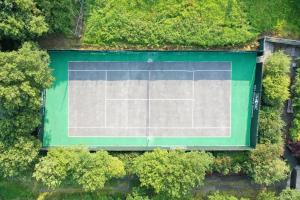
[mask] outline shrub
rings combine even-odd
[[[287,189],[283,190],[280,194],[278,198],[278,200],[299,200],[300,198],[300,192],[296,190],[290,189]]]
[[[257,145],[256,149],[252,150],[250,156],[251,165],[252,165],[250,172],[249,170],[249,175],[253,178],[254,182],[260,184],[267,186],[279,181],[284,180],[287,176],[289,172],[289,169],[286,163],[278,156],[282,155],[283,151],[282,147],[279,145],[271,144],[273,145],[262,144],[258,145]]]
[[[150,199],[147,195],[147,191],[142,188],[138,187],[134,187],[136,188],[133,188],[131,193],[127,195],[126,200],[150,200]]]
[[[112,155],[118,158],[123,162],[125,167],[126,175],[130,175],[129,176],[133,175],[133,167],[132,167],[134,159],[141,155],[141,153],[131,152],[128,152],[124,153],[113,153]]]
[[[263,191],[259,193],[256,199],[259,200],[277,200],[277,199],[274,192]]]
[[[264,106],[260,111],[259,116],[259,131],[258,129],[260,139],[260,143],[267,144],[282,144],[283,140],[282,138],[283,132],[283,127],[285,124],[281,117],[281,109],[279,112],[276,108]]]
[[[291,128],[289,134],[290,132],[290,138],[294,141],[300,141],[300,69],[297,69],[294,85],[292,86],[293,98],[293,103],[294,113],[295,113]]]
[[[247,152],[225,152],[221,153],[217,153],[216,152],[213,166],[213,172],[215,172],[219,173],[223,175],[234,174],[245,172],[246,172],[249,167],[248,166],[248,162],[249,156]]]
[[[221,193],[218,191],[212,194],[207,196],[207,200],[240,200],[236,197],[228,194],[222,193]],[[243,198],[239,199],[242,200],[247,200],[249,199]]]
[[[141,185],[153,190],[157,194],[161,194],[165,195],[165,198],[174,199],[182,198],[190,195],[192,188],[201,184],[204,179],[206,171],[209,170],[213,161],[213,157],[209,154],[202,152],[190,152],[186,153],[182,151],[173,151],[161,150],[157,149],[152,152],[147,152],[141,156],[136,158],[133,165],[133,170],[139,178]]]
[[[288,99],[290,95],[289,90],[290,79],[288,74],[289,70],[290,62],[290,58],[282,52],[280,51],[269,56],[266,60],[264,67],[263,90],[263,100],[265,104],[279,109],[283,107],[283,103]]]

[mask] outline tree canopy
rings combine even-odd
[[[290,79],[288,73],[289,73],[290,59],[288,56],[281,51],[272,54],[267,58],[264,67],[263,90],[263,99],[265,104],[270,106],[282,108],[284,102],[288,99],[290,95],[289,91]]]
[[[47,156],[41,158],[35,167],[35,171],[33,175],[36,179],[36,180],[41,182],[48,187],[52,189],[59,187],[62,183],[66,181],[70,181],[81,186],[86,191],[93,191],[98,190],[103,188],[105,183],[112,178],[118,178],[124,176],[125,174],[124,164],[117,158],[111,156],[105,151],[99,151],[95,153],[90,153],[87,149],[79,148],[53,148],[48,151]]]
[[[249,175],[253,178],[254,182],[263,185],[268,186],[272,184],[282,180],[286,178],[288,174],[289,170],[289,168],[285,162],[279,157],[282,153],[283,151],[281,146],[276,144],[269,145],[265,144],[259,144],[261,145],[257,145],[256,149],[252,150],[250,157],[252,167],[251,168],[250,173]]]
[[[75,23],[75,20],[78,14],[79,0],[78,1],[74,0],[58,0],[60,1],[54,0],[56,1],[50,0],[34,0],[37,2],[37,6],[42,12],[45,18],[45,20],[48,25],[49,29],[49,33],[61,33],[70,34]]]
[[[39,141],[36,139],[32,137],[20,137],[15,139],[12,143],[4,143],[6,142],[0,140],[0,176],[7,178],[10,177],[15,177],[19,175],[29,169],[30,169],[35,160],[37,159],[39,150],[41,146]]]
[[[213,157],[209,154],[202,152],[190,152],[186,153],[182,151],[170,151],[157,149],[152,152],[147,152],[141,156],[136,158],[133,163],[133,169],[134,173],[138,176],[142,186],[144,186],[150,189],[153,189],[156,194],[162,194],[171,199],[181,198],[188,195],[193,187],[200,185],[204,179],[206,171],[210,170],[211,165],[213,161]]]
[[[0,52],[0,108],[1,112],[0,115],[1,119],[0,124],[0,139],[7,140],[11,140],[22,135],[28,135],[40,124],[41,120],[40,110],[42,103],[41,98],[43,89],[49,88],[53,79],[50,68],[48,68],[49,58],[47,52],[40,50],[34,45],[30,43],[24,43],[22,47],[18,51],[4,52]]]
[[[0,2],[0,40],[3,39],[9,38],[13,39],[22,40],[34,37],[39,36],[48,31],[48,26],[46,22],[42,12],[38,9],[35,0],[20,0],[16,1],[8,0],[4,0]]]
[[[269,144],[276,144],[283,143],[283,133],[282,131],[285,123],[284,122],[281,118],[281,111],[279,111],[275,108],[266,106],[263,106],[260,111],[259,116],[259,130],[260,136],[259,134],[260,139],[260,143]]]

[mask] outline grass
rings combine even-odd
[[[4,180],[0,180],[0,200],[28,200],[37,199],[38,195],[38,194],[33,187],[33,184],[27,182],[27,184],[19,180],[9,180],[11,181]]]

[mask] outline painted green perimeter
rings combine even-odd
[[[52,87],[46,91],[46,96],[45,119],[43,141],[43,147],[58,146],[81,145],[87,145],[91,148],[95,148],[100,147],[110,149],[135,148],[146,149],[158,146],[163,147],[175,147],[177,146],[190,148],[213,147],[223,147],[228,148],[235,147],[250,147],[251,111],[253,86],[255,74],[256,60],[256,52],[192,52],[160,51],[156,52],[148,51],[111,51],[107,52],[103,51],[49,51],[51,62],[50,66],[53,70],[55,81]],[[143,137],[118,138],[112,137],[68,137],[68,72],[68,61],[146,61],[149,59],[156,61],[232,61],[232,75],[231,128],[231,137],[218,137],[178,138],[174,137],[162,138],[153,137],[149,138]]]

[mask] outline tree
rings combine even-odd
[[[38,9],[34,0],[20,0],[16,1],[8,0],[0,1],[0,40],[4,39],[23,40],[27,38],[38,36],[42,35],[42,34],[47,32],[48,28],[47,24],[44,17],[39,9]]]
[[[35,160],[37,159],[39,150],[41,145],[39,141],[31,137],[20,137],[15,139],[12,143],[4,143],[6,142],[0,140],[0,176],[7,178],[10,177],[15,177],[19,175],[29,169],[30,169]]]
[[[283,135],[282,130],[285,123],[284,122],[281,118],[281,111],[279,111],[275,108],[266,106],[263,106],[259,114],[259,129],[260,143],[267,144],[280,144],[283,142],[282,135]]]
[[[50,87],[53,79],[52,77],[50,68],[48,68],[49,58],[47,52],[40,50],[34,45],[30,43],[24,43],[22,47],[18,51],[6,52],[0,52],[0,111],[1,109],[0,118],[0,140],[13,140],[18,137],[29,134],[40,124],[41,120],[40,110],[42,103],[41,96],[43,90]]]
[[[136,158],[133,163],[133,169],[134,173],[138,176],[142,186],[144,186],[150,189],[153,189],[156,194],[162,194],[166,196],[166,198],[173,199],[181,198],[187,196],[193,187],[197,186],[202,183],[205,176],[206,171],[211,169],[210,168],[213,161],[213,157],[209,154],[204,153],[206,152],[190,152],[186,153],[182,151],[170,151],[157,149],[152,152],[147,152],[141,156]]]
[[[260,144],[253,150],[252,151],[250,155],[250,161],[252,166],[250,171],[249,174],[253,179],[255,183],[261,184],[267,186],[268,186],[274,183],[282,180],[286,178],[289,172],[289,168],[283,160],[281,160],[279,156],[282,155],[282,147],[278,145],[272,144],[274,145]]]
[[[290,81],[288,73],[289,73],[290,59],[288,56],[283,53],[284,52],[279,51],[269,56],[266,60],[264,67],[263,90],[263,97],[264,103],[271,106],[276,107],[279,109],[283,107],[283,103],[290,97],[289,88]]]
[[[49,26],[49,32],[52,33],[63,33],[67,34],[70,33],[72,28],[75,23],[75,19],[78,13],[79,0],[54,0],[56,1],[50,0],[36,0],[37,2],[37,6],[42,12],[45,17],[45,19]]]
[[[35,171],[33,175],[36,179],[51,189],[54,189],[60,186],[63,182],[68,181],[75,183],[81,186],[86,191],[94,191],[98,189],[102,189],[107,181],[112,178],[116,178],[124,176],[125,172],[123,163],[118,159],[109,155],[106,151],[99,151],[95,153],[91,153],[86,149],[81,148],[77,149],[71,148],[54,148],[49,150],[47,156],[41,158],[39,162],[35,165]]]
[[[125,170],[124,165],[118,158],[110,156],[106,151],[100,151],[91,154],[87,151],[83,151],[77,155],[78,159],[74,167],[72,175],[73,175],[74,179],[78,184],[82,186],[85,191],[95,191],[96,189],[100,189],[104,187],[104,185],[109,179],[113,178],[117,178],[121,177],[125,175]]]
[[[36,180],[41,182],[49,188],[54,189],[61,185],[61,183],[65,180],[67,176],[69,171],[73,168],[76,155],[73,153],[77,153],[74,151],[69,149],[59,148],[52,148],[54,149],[49,149],[47,156],[40,158],[39,162],[35,165],[35,170],[33,174],[33,177],[37,179]]]

